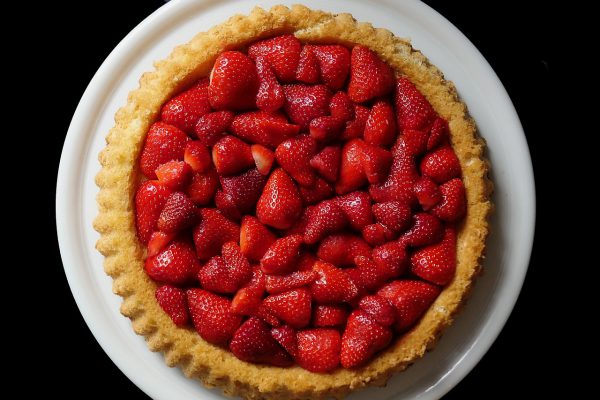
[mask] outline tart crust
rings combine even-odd
[[[155,63],[155,71],[142,75],[139,88],[129,94],[127,104],[116,113],[115,122],[106,139],[107,145],[98,157],[102,167],[95,180],[100,190],[97,199],[100,210],[93,227],[101,234],[96,247],[105,257],[104,266],[106,273],[114,279],[113,291],[123,298],[121,313],[131,319],[135,332],[145,337],[150,350],[163,352],[168,366],[179,366],[187,376],[197,378],[210,387],[220,386],[226,394],[251,399],[307,399],[342,398],[351,391],[370,385],[384,386],[393,373],[403,370],[434,346],[444,329],[449,326],[468,295],[475,277],[480,273],[488,230],[488,216],[493,208],[490,199],[492,185],[488,178],[488,162],[483,158],[484,142],[477,134],[475,124],[468,114],[465,104],[460,101],[453,83],[444,79],[443,74],[406,40],[396,37],[388,30],[374,28],[371,24],[358,22],[349,14],[332,14],[297,5],[290,7],[276,6],[267,11],[256,7],[248,16],[236,15],[225,22],[195,36],[189,43],[175,48],[168,58]],[[428,99],[436,111],[449,122],[452,145],[461,163],[468,202],[467,213],[458,234],[456,275],[415,327],[362,368],[354,370],[340,368],[328,374],[312,373],[297,366],[286,368],[250,364],[237,359],[231,352],[207,343],[191,328],[177,328],[153,297],[157,285],[144,272],[145,249],[136,236],[133,197],[141,176],[138,167],[138,160],[148,128],[155,121],[164,102],[199,78],[208,75],[217,56],[224,50],[244,48],[249,42],[284,33],[293,33],[303,42],[324,42],[350,45],[361,44],[370,48],[393,67],[397,74],[405,74]]]

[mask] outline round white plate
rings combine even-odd
[[[350,12],[359,20],[372,22],[374,26],[388,28],[398,36],[411,38],[415,47],[419,49],[454,82],[488,144],[495,190],[494,200],[497,209],[492,222],[493,232],[490,238],[484,276],[478,281],[468,305],[432,352],[404,373],[396,375],[385,389],[371,388],[353,395],[350,399],[387,399],[396,398],[429,399],[441,397],[462,379],[482,357],[498,335],[509,315],[519,294],[528,264],[534,232],[535,198],[531,161],[521,125],[511,102],[497,76],[474,46],[455,27],[429,7],[415,0],[402,1],[384,0],[365,2],[358,0],[301,0],[309,7],[335,12]],[[153,61],[165,58],[176,45],[187,42],[197,31],[203,31],[237,13],[247,13],[256,5],[267,7],[295,2],[283,0],[252,1],[176,0],[167,4],[143,21],[119,44],[102,65],[89,85],[75,113],[64,145],[57,183],[57,228],[64,268],[75,299],[86,321],[99,343],[114,362],[133,382],[154,399],[223,399],[218,391],[205,389],[197,382],[186,378],[179,369],[166,367],[161,354],[150,353],[142,337],[134,334],[129,320],[118,313],[121,299],[111,292],[111,279],[104,274],[102,264],[103,258],[94,248],[98,235],[91,227],[97,213],[95,176],[99,169],[97,155],[103,147],[105,136],[113,124],[113,117],[118,108],[125,104],[128,92],[136,88],[143,72],[151,70]]]

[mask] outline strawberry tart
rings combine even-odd
[[[483,142],[451,82],[406,41],[345,14],[336,15],[299,6],[277,6],[267,11],[256,7],[249,16],[235,16],[177,48],[151,72],[144,75],[125,106],[119,110],[100,157],[102,169],[97,177],[99,213],[94,228],[102,234],[96,248],[105,256],[105,270],[114,280],[114,292],[123,297],[121,312],[132,320],[133,330],[146,338],[150,350],[163,352],[168,365],[181,367],[185,374],[232,395],[250,399],[310,399],[339,398],[368,385],[384,385],[392,374],[403,370],[431,348],[462,306],[480,269],[487,237],[491,187]]]

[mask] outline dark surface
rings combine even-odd
[[[554,167],[543,154],[543,135],[552,129],[546,117],[552,110],[550,84],[555,70],[550,50],[553,21],[549,12],[540,7],[530,12],[520,9],[516,12],[518,2],[476,2],[469,4],[462,2],[426,1],[434,8],[456,25],[479,49],[491,64],[508,90],[523,123],[533,158],[539,199],[547,194]],[[43,191],[52,197],[55,191],[56,171],[64,138],[72,115],[88,83],[104,59],[126,34],[163,2],[154,0],[122,2],[112,0],[99,2],[79,2],[69,7],[69,16],[81,14],[82,18],[66,17],[53,5],[54,18],[45,21],[51,41],[41,52],[48,64],[46,88],[60,94],[62,101],[50,107],[60,107],[53,112],[53,135],[41,136],[41,146],[53,155],[41,184]],[[504,398],[523,391],[556,393],[556,382],[551,381],[553,374],[533,381],[531,373],[552,374],[548,348],[540,345],[540,329],[556,317],[540,293],[555,284],[556,275],[546,273],[542,249],[552,244],[551,219],[545,217],[551,206],[539,203],[536,241],[528,276],[516,307],[506,326],[489,352],[469,375],[444,398],[449,399],[480,397]],[[51,327],[44,333],[50,352],[47,356],[48,368],[61,371],[78,383],[77,387],[88,388],[99,398],[113,398],[142,399],[147,397],[121,373],[98,345],[81,316],[72,297],[62,270],[54,228],[54,200],[43,203],[49,229],[46,239],[48,261],[44,267],[48,274],[44,284],[52,284],[53,292],[51,298],[53,309],[59,311],[62,329]],[[72,386],[59,384],[48,377],[43,377],[45,394],[58,394],[69,398],[81,393]],[[47,323],[56,322],[56,314],[50,313]]]

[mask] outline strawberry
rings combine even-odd
[[[293,363],[292,359],[271,335],[271,328],[258,318],[252,317],[245,321],[237,330],[233,336],[229,348],[234,355],[241,360],[246,362],[270,364],[277,366],[288,366]]]
[[[293,123],[300,125],[301,129],[306,129],[311,121],[315,118],[322,116],[327,115],[329,110],[329,103],[331,96],[331,92],[323,85],[313,85],[293,84],[283,86],[286,101],[284,107],[285,111]]]
[[[261,260],[261,267],[263,271],[268,274],[285,274],[291,272],[296,269],[296,264],[300,251],[302,243],[302,237],[299,235],[291,235],[276,240],[268,249]]]
[[[338,91],[332,96],[329,104],[329,108],[331,116],[338,118],[344,121],[352,121],[355,117],[355,106],[348,96],[346,92],[342,91]]]
[[[431,105],[419,90],[407,78],[403,77],[396,81],[394,98],[399,130],[412,129],[423,130],[429,127],[437,116]]]
[[[408,227],[411,221],[411,208],[407,204],[396,201],[389,201],[391,202],[378,203],[373,205],[372,210],[376,220],[394,231],[398,232],[402,231]]]
[[[297,271],[285,276],[277,275],[266,275],[265,280],[265,286],[268,293],[273,294],[278,294],[307,285],[313,282],[318,278],[318,274],[312,270]]]
[[[267,180],[267,177],[263,175],[255,168],[247,171],[239,175],[233,176],[221,176],[220,179],[221,186],[223,191],[230,195],[236,207],[240,212],[242,214],[246,214],[254,210],[254,208],[261,194]]]
[[[321,152],[314,156],[312,158],[309,163],[311,167],[315,169],[320,176],[330,182],[335,182],[338,176],[341,157],[341,148],[338,146],[326,146]]]
[[[298,352],[297,337],[296,331],[291,327],[287,325],[284,325],[279,327],[275,327],[271,329],[271,335],[278,343],[281,346],[293,357],[297,357]]]
[[[185,133],[175,126],[167,124],[163,122],[156,122],[149,129],[143,149],[140,158],[140,169],[145,176],[150,179],[156,179],[155,169],[160,165],[173,160],[183,160],[185,147],[190,138]]]
[[[361,161],[363,169],[369,183],[373,184],[381,182],[387,178],[392,162],[392,154],[388,151],[380,147],[366,143],[363,143]]]
[[[414,156],[418,156],[425,152],[427,148],[427,144],[429,136],[428,132],[422,130],[410,129],[405,129],[403,132],[403,139],[406,144],[408,154]]]
[[[267,112],[275,112],[283,106],[285,99],[283,94],[283,90],[274,73],[269,63],[264,57],[260,56],[255,59],[257,72],[259,79],[259,87],[257,95],[256,104],[258,108]]]
[[[454,222],[459,220],[466,214],[466,195],[464,185],[461,179],[455,178],[441,185],[439,188],[442,198],[441,202],[431,209],[431,213],[441,219],[448,222]]]
[[[230,127],[235,115],[232,111],[218,111],[206,114],[199,119],[196,124],[194,130],[199,142],[207,146],[211,147],[223,137]]]
[[[357,103],[365,102],[375,98],[387,95],[394,89],[394,73],[390,66],[380,59],[373,51],[366,47],[361,45],[357,45],[352,48],[350,70],[350,80],[348,86],[348,94],[351,100]]]
[[[317,261],[313,268],[319,275],[319,279],[310,285],[311,294],[315,301],[323,303],[336,303],[347,302],[353,299],[357,294],[357,289],[355,285],[348,275],[341,269],[337,268],[333,265],[322,261]]]
[[[366,143],[372,144],[378,146],[388,146],[393,143],[397,135],[395,116],[393,108],[387,101],[380,100],[380,101],[375,102],[370,111],[364,130],[364,139]]]
[[[297,262],[298,271],[312,271],[315,263],[318,259],[317,258],[314,254],[309,252],[306,252],[301,254]]]
[[[263,302],[262,301],[258,308],[255,315],[254,315],[273,327],[278,327],[282,325],[278,318],[265,306]]]
[[[347,319],[349,314],[346,306],[342,304],[337,305],[317,305],[314,310],[313,314],[312,325],[316,327],[339,327],[345,325]]]
[[[260,223],[256,217],[247,215],[243,217],[241,224],[239,244],[242,252],[249,260],[257,262],[262,258],[268,249],[275,241],[276,237],[270,230]]]
[[[420,167],[422,175],[429,177],[436,182],[441,184],[448,181],[453,178],[459,177],[461,173],[461,167],[458,159],[452,148],[448,145],[437,149],[432,152],[426,154],[421,161]]]
[[[357,287],[359,295],[360,296],[364,295],[366,291],[376,290],[379,287],[385,282],[391,278],[391,272],[388,270],[379,266],[371,259],[363,256],[357,256],[355,261],[357,268],[348,269],[347,272]]]
[[[212,154],[213,162],[218,173],[222,175],[232,175],[243,171],[255,165],[254,159],[249,145],[237,138],[229,135],[230,136],[225,136],[216,143],[212,150]]]
[[[194,227],[193,233],[196,250],[198,257],[201,261],[207,260],[219,253],[224,243],[231,241],[237,241],[239,237],[239,226],[225,217],[214,208],[204,208],[200,209],[201,219],[201,223]]]
[[[427,213],[418,213],[413,216],[412,224],[409,230],[402,235],[399,241],[413,247],[418,247],[436,243],[442,238],[443,230],[443,223],[436,217]]]
[[[345,194],[355,190],[365,184],[367,180],[362,163],[362,149],[364,142],[359,139],[352,139],[343,146],[340,167],[340,175],[335,187],[337,194]]]
[[[198,221],[198,215],[196,206],[183,192],[174,192],[169,196],[159,217],[157,225],[160,230],[167,233],[174,233],[192,226]]]
[[[309,371],[320,373],[328,372],[334,369],[339,365],[339,361],[341,345],[341,340],[339,332],[335,329],[315,328],[317,329],[304,330],[297,333],[298,352],[296,360],[299,366]]]
[[[413,280],[396,280],[382,287],[376,294],[387,299],[396,309],[396,322],[394,325],[396,332],[404,332],[414,325],[430,306],[440,293],[440,289],[436,286],[425,282]]]
[[[160,282],[170,283],[174,285],[182,285],[191,282],[195,277],[200,267],[197,257],[191,244],[186,241],[180,240],[174,240],[165,248],[155,256],[147,258],[145,262],[145,272],[153,279]]]
[[[296,72],[296,80],[302,82],[302,83],[313,84],[319,83],[320,78],[320,74],[318,60],[311,48],[311,46],[303,46],[302,50],[300,54],[300,58]]]
[[[242,110],[255,108],[256,104],[256,97],[259,86],[259,80],[254,62],[246,55],[238,51],[225,51],[219,55],[215,61],[208,90],[210,105],[217,110]]]
[[[309,125],[309,130],[310,136],[321,143],[328,143],[333,141],[339,137],[344,130],[347,122],[337,117],[327,115],[314,118]]]
[[[192,169],[189,165],[182,161],[169,161],[159,166],[155,172],[159,182],[172,190],[181,190],[189,184],[192,179],[193,173]],[[193,143],[192,141],[187,143]]]
[[[236,115],[232,122],[230,130],[233,134],[251,143],[258,144],[271,148],[275,148],[283,141],[298,134],[300,127],[297,125],[289,124],[285,118],[281,118],[275,115],[269,114],[263,111],[255,111]]]
[[[303,328],[309,324],[311,317],[311,307],[312,301],[310,291],[305,288],[298,288],[283,293],[271,295],[265,298],[263,302],[266,308],[278,318],[292,327],[296,329]]]
[[[212,165],[211,155],[208,149],[204,144],[199,141],[191,141],[186,144],[184,152],[184,160],[191,168],[193,172],[200,173],[206,172]]]
[[[337,199],[337,203],[338,203],[353,229],[360,231],[365,227],[373,222],[373,216],[371,206],[371,197],[365,192],[359,191],[355,191],[339,197]]]
[[[200,173],[194,175],[190,184],[187,188],[186,192],[189,197],[196,205],[201,206],[206,205],[212,201],[219,182],[217,173],[215,169],[211,169],[204,173],[200,174]]]
[[[376,246],[381,245],[389,241],[394,239],[396,237],[396,233],[386,226],[380,223],[376,223],[365,226],[362,230],[362,235],[364,239],[368,244],[372,246]]]
[[[231,307],[231,311],[235,314],[252,316],[257,314],[262,302],[262,297],[265,291],[265,276],[260,268],[253,267],[252,278],[244,287],[237,291],[232,300]]]
[[[235,203],[232,195],[221,190],[217,190],[214,199],[215,205],[216,207],[222,215],[231,220],[237,222],[241,219],[242,214]]]
[[[438,185],[429,178],[427,177],[422,177],[416,181],[413,188],[415,196],[423,209],[426,211],[430,209],[441,201],[441,194]]]
[[[359,303],[359,307],[374,320],[379,324],[383,326],[389,326],[393,324],[395,320],[395,309],[386,298],[376,295],[369,295],[364,297],[363,297]]]
[[[165,247],[176,237],[176,233],[167,233],[159,231],[154,231],[151,236],[147,246],[147,257],[151,257],[157,254]]]
[[[159,305],[177,326],[185,326],[189,321],[189,316],[186,296],[183,290],[169,284],[158,287],[155,293],[155,297]]]
[[[371,253],[371,248],[361,237],[350,234],[339,234],[326,237],[320,244],[316,255],[322,260],[338,266],[345,266],[354,265],[354,260],[356,256],[361,256],[370,257]]]
[[[307,205],[302,212],[301,216],[293,223],[291,227],[283,231],[283,236],[287,236],[295,234],[304,235],[305,229],[309,219],[310,215],[314,211],[314,206]]]
[[[373,249],[372,256],[373,261],[380,270],[385,271],[388,276],[392,278],[395,278],[402,275],[406,271],[408,259],[405,244],[396,241],[392,241],[384,244]]]
[[[235,242],[227,242],[222,247],[222,256],[216,256],[210,259],[206,265],[200,269],[198,276],[203,288],[212,292],[221,293],[235,293],[251,279],[253,274],[250,264],[241,251]]]
[[[449,129],[448,122],[444,119],[438,116],[434,121],[431,128],[430,133],[427,144],[427,150],[431,150],[439,146],[443,143],[447,141],[449,134]]]
[[[184,131],[189,133],[193,132],[198,119],[211,111],[208,95],[208,88],[209,84],[208,79],[203,78],[193,87],[172,98],[164,104],[161,110],[161,119],[166,123],[175,126]]]
[[[266,225],[279,229],[285,229],[291,227],[293,223],[297,220],[302,211],[302,202],[297,188],[293,180],[282,168],[274,170],[266,184],[262,194],[259,199],[256,210],[256,214],[260,222]]]
[[[317,177],[313,186],[309,187],[300,187],[299,191],[302,201],[304,205],[308,205],[315,204],[321,201],[331,197],[334,193],[333,186],[324,180],[319,177]]]
[[[277,161],[282,168],[295,180],[302,186],[309,187],[313,185],[315,180],[315,174],[309,163],[311,159],[316,153],[316,142],[311,136],[305,135],[300,135],[286,140],[277,147],[275,154]]]
[[[354,368],[362,365],[368,361],[374,354],[388,346],[392,339],[392,333],[390,328],[382,326],[369,316],[365,311],[359,310],[354,310],[349,317],[347,325],[342,338],[340,359],[341,363],[344,368]]]
[[[302,47],[302,43],[293,35],[287,34],[268,39],[259,41],[249,46],[247,55],[256,61],[261,56],[265,58],[271,65],[278,79],[285,83],[292,82],[296,79],[296,73],[301,55]]]
[[[191,288],[186,293],[191,317],[196,330],[204,340],[210,343],[221,346],[226,346],[232,338],[240,325],[243,318],[230,312],[231,302],[229,299],[217,295],[201,289]]]
[[[318,61],[321,79],[330,89],[336,91],[341,89],[346,81],[350,67],[350,52],[346,47],[339,45],[310,45]]]
[[[444,236],[439,243],[418,249],[411,255],[411,272],[423,279],[441,286],[445,285],[453,279],[456,268],[456,234],[455,229],[451,227],[447,227],[444,232]]]
[[[350,120],[346,123],[346,127],[341,136],[341,140],[348,140],[356,138],[363,138],[364,133],[370,112],[369,108],[362,105],[354,105],[354,119]]]
[[[315,206],[308,219],[304,234],[304,242],[308,244],[314,244],[331,234],[336,233],[344,229],[347,223],[347,220],[340,206],[333,200],[325,200]]]
[[[171,190],[157,181],[145,181],[138,188],[135,196],[136,226],[139,239],[143,244],[147,244],[152,234],[155,230],[161,213],[171,193]]]
[[[273,151],[264,146],[257,144],[251,145],[251,150],[254,161],[257,168],[260,173],[265,176],[269,174],[275,160],[275,155]]]

